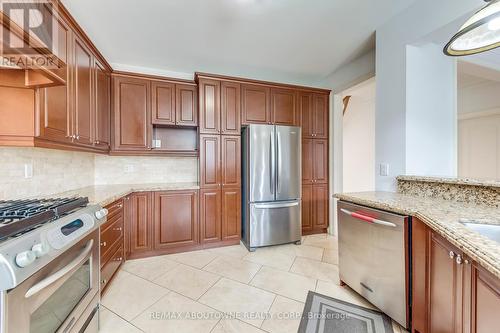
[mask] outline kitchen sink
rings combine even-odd
[[[460,221],[461,224],[474,231],[490,239],[499,243],[500,243],[500,225],[494,224],[480,223]]]

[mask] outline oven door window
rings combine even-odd
[[[91,272],[90,267],[90,260],[88,260],[67,280],[31,315],[30,322],[30,332],[35,333],[54,333],[68,317],[76,306],[90,289],[90,276]]]

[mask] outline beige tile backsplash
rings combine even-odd
[[[198,173],[197,158],[149,157],[120,157],[95,154],[38,148],[10,148],[0,148],[0,200],[15,199],[49,195],[96,184],[128,184],[151,183],[198,182]],[[25,178],[25,165],[33,165],[33,177]]]

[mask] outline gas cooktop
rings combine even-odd
[[[21,235],[48,222],[52,221],[73,211],[78,208],[87,206],[88,202],[88,198],[84,197],[74,197],[72,198],[34,199],[26,200],[18,200],[0,201],[0,241],[10,237],[16,237]]]

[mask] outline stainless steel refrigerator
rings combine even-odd
[[[299,244],[301,239],[301,127],[266,125],[250,125],[243,130],[242,137],[242,212],[242,238],[247,248],[251,251],[258,247],[295,242]]]

